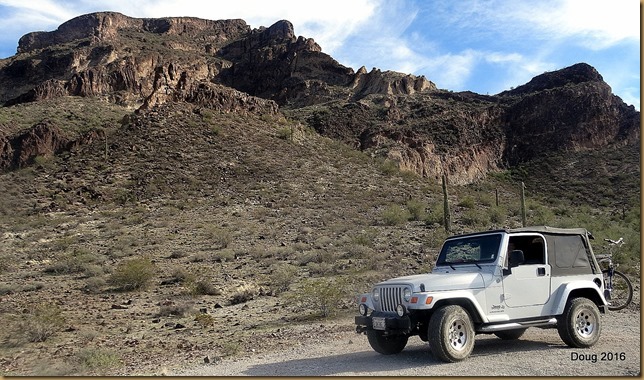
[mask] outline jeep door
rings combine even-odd
[[[519,250],[523,251],[524,259],[518,266],[511,268],[511,273],[503,275],[503,298],[506,305],[511,308],[520,307],[542,305],[546,303],[550,297],[551,277],[551,273],[550,266],[547,261],[545,238],[539,234],[514,234],[509,237],[508,248],[508,253],[512,250]]]

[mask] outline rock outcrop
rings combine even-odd
[[[102,12],[80,16],[61,25],[56,31],[29,33],[20,39],[17,55],[0,61],[0,102],[6,106],[65,96],[97,97],[119,105],[145,111],[168,102],[187,102],[222,112],[250,113],[275,115],[281,109],[316,129],[319,133],[344,141],[359,149],[394,160],[402,168],[430,178],[448,174],[453,183],[469,183],[485,176],[488,172],[510,167],[555,152],[584,150],[607,146],[640,144],[640,113],[617,98],[595,69],[583,63],[536,77],[526,84],[494,96],[440,90],[426,77],[362,67],[356,72],[333,59],[312,39],[296,35],[290,22],[282,19],[271,26],[252,29],[242,20],[206,20],[188,17],[148,19],[139,19],[112,12]],[[4,167],[18,167],[27,161],[15,157],[18,150],[16,136],[5,136],[2,147]],[[67,143],[53,139],[51,149],[55,150]]]

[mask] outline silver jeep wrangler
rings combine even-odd
[[[578,348],[592,346],[598,341],[601,331],[600,311],[605,314],[607,304],[604,294],[603,277],[589,242],[592,237],[586,229],[566,229],[547,227],[527,227],[518,229],[496,230],[450,237],[444,243],[432,273],[395,278],[376,284],[370,293],[359,296],[359,316],[355,316],[356,332],[366,334],[371,347],[377,352],[387,355],[402,352],[410,336],[418,335],[421,340],[428,342],[432,353],[444,362],[455,362],[467,358],[472,352],[476,334],[491,333],[502,339],[518,339],[528,327],[556,328],[562,340],[569,346]]]

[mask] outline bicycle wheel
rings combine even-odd
[[[631,303],[633,295],[633,289],[630,280],[622,273],[616,270],[613,271],[612,279],[609,278],[609,270],[607,269],[602,272],[604,276],[604,284],[608,291],[606,297],[609,304],[608,309],[614,311],[621,310],[627,307]],[[607,289],[611,283],[612,285],[612,289]]]

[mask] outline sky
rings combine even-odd
[[[20,36],[33,31],[52,31],[65,21],[83,14],[100,11],[116,11],[132,17],[150,18],[189,16],[215,20],[241,18],[253,28],[270,25],[282,19],[292,21],[296,35],[312,38],[330,55],[343,65],[357,70],[362,66],[425,76],[439,88],[455,91],[469,91],[491,95],[525,84],[536,75],[584,62],[596,68],[617,95],[627,103],[640,110],[640,0],[336,0],[314,1],[290,0],[238,0],[230,1],[176,0],[0,0],[0,59],[14,56]]]

